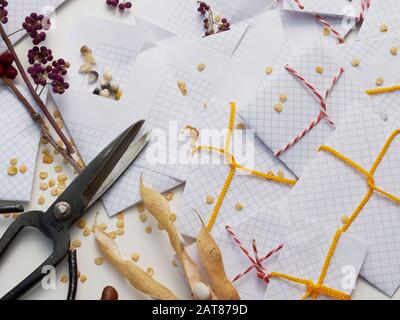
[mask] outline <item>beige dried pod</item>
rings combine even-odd
[[[195,211],[198,215],[202,225],[202,227],[197,237],[196,245],[198,254],[201,262],[206,271],[211,283],[213,289],[219,300],[240,300],[240,296],[235,288],[228,278],[225,271],[222,254],[217,244],[211,234],[208,230],[199,212]]]
[[[203,283],[208,286],[206,282],[201,275],[198,267],[189,255],[185,249],[182,236],[177,231],[173,223],[170,218],[171,212],[168,202],[162,194],[152,189],[146,187],[144,186],[142,176],[140,178],[140,190],[142,199],[144,204],[147,209],[158,222],[163,229],[167,232],[171,244],[179,260],[192,293],[195,299],[199,299],[195,294],[195,290],[199,283]],[[218,298],[210,287],[210,299],[214,300]]]
[[[105,232],[100,230],[97,225],[97,215],[96,217],[94,232],[96,243],[105,259],[111,263],[131,284],[135,288],[142,293],[151,297],[154,299],[163,300],[176,300],[178,299],[170,290],[150,276],[143,270],[133,262],[129,260],[125,260],[121,255],[115,241],[110,238]]]

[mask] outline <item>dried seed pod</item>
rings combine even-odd
[[[118,300],[118,293],[115,288],[112,287],[112,286],[108,286],[104,288],[102,293],[101,300],[106,300],[113,301]]]
[[[88,83],[91,84],[97,81],[99,77],[99,75],[97,71],[92,70],[92,71],[89,72],[88,79]]]
[[[170,242],[179,260],[193,295],[195,291],[195,285],[199,283],[206,283],[201,275],[198,267],[188,254],[184,246],[184,242],[182,236],[177,231],[173,223],[170,218],[171,212],[168,202],[163,195],[151,189],[144,186],[142,176],[140,178],[140,190],[143,202],[147,209],[160,224],[168,234]],[[210,294],[213,300],[214,299],[218,298],[210,287]]]
[[[223,260],[221,252],[217,244],[211,234],[206,227],[204,222],[199,213],[198,215],[202,225],[202,227],[197,237],[196,245],[198,254],[203,265],[209,277],[214,291],[219,300],[240,300],[240,297],[236,289],[229,280],[225,272]]]
[[[79,69],[79,73],[86,74],[92,71],[92,66],[91,64],[86,62],[87,63],[82,64],[80,68]]]
[[[131,285],[141,292],[155,299],[164,300],[177,300],[178,298],[167,288],[155,280],[133,262],[125,259],[122,257],[116,244],[107,234],[97,228],[97,221],[95,221],[95,237],[97,245],[105,258],[131,283]]]

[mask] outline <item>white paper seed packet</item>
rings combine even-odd
[[[239,111],[249,127],[254,130],[264,143],[273,150],[275,156],[284,162],[297,176],[301,175],[304,169],[315,155],[317,149],[332,133],[337,125],[343,118],[347,110],[355,105],[372,106],[372,102],[347,73],[341,62],[334,58],[330,50],[315,45],[307,48],[303,53],[296,56],[278,70],[278,75],[265,84],[255,95],[246,107]]]
[[[327,228],[321,225],[302,219],[292,218],[283,241],[283,247],[279,254],[277,261],[269,270],[271,275],[277,273],[286,275],[317,284],[323,270],[323,266],[326,260],[336,230]],[[327,288],[335,290],[339,293],[339,296],[332,296],[321,294],[317,296],[317,299],[339,299],[342,294],[351,296],[354,286],[368,249],[367,243],[346,234],[343,234],[338,243],[326,270],[326,274],[323,278],[321,285]],[[311,290],[307,293],[311,288],[303,284],[280,277],[272,276],[269,284],[264,296],[266,300],[297,300],[303,298],[313,298]]]
[[[354,0],[350,1],[346,0],[283,0],[283,8],[284,10],[300,12],[329,16],[350,17],[356,17],[362,9],[362,4],[366,0]]]
[[[11,90],[4,85],[0,85],[0,109],[1,114],[0,121],[0,200],[9,201],[30,201],[31,195],[40,137],[40,129],[38,125],[31,117],[29,113]],[[36,107],[26,88],[18,85],[18,88],[27,98],[30,103]],[[26,167],[26,172],[20,170],[21,167]]]
[[[398,160],[399,154],[399,132],[397,127],[384,122],[376,115],[361,108],[350,110],[333,135],[325,141],[323,148],[294,188],[288,197],[287,210],[294,217],[312,221],[336,230],[351,219],[352,222],[345,233],[368,242],[369,246],[368,252],[360,274],[364,278],[389,296],[393,295],[400,283],[399,267],[400,263],[398,231],[400,224],[399,216],[400,212],[399,185],[400,168]]]
[[[207,106],[197,146],[204,146],[194,153],[194,159],[189,172],[184,191],[178,218],[176,223],[180,232],[190,236],[196,236],[202,225],[192,209],[198,209],[206,221],[212,221],[212,234],[217,235],[228,225],[239,221],[287,194],[290,190],[295,181],[282,167],[265,146],[251,131],[243,129],[243,123],[239,116],[234,114],[231,106],[215,101],[210,101]],[[233,118],[233,139],[227,139],[227,130]],[[236,169],[234,173],[232,171],[230,151],[233,153]],[[224,154],[220,151],[227,146],[229,140],[229,153]],[[283,182],[276,182],[278,174],[285,177]],[[256,170],[258,175],[250,173],[244,169]],[[221,190],[227,191],[222,195]],[[207,148],[214,147],[213,151]],[[238,164],[243,167],[237,168]]]
[[[395,0],[385,0],[383,1],[372,1],[366,17],[361,27],[358,38],[360,40],[371,40],[376,39],[389,38],[397,36],[400,36],[400,2]]]

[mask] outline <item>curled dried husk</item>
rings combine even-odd
[[[132,286],[142,293],[151,297],[154,299],[163,300],[176,300],[178,299],[170,290],[160,283],[155,280],[132,261],[123,259],[115,242],[104,232],[99,229],[97,225],[97,219],[96,217],[95,227],[95,231],[94,233],[96,242],[104,257],[130,282]]]
[[[149,211],[167,233],[171,244],[180,262],[192,293],[195,299],[199,299],[201,297],[196,296],[195,293],[199,283],[202,283],[208,287],[210,291],[209,299],[213,300],[217,299],[216,295],[203,278],[196,263],[193,261],[185,249],[182,236],[178,233],[173,223],[170,218],[171,212],[168,202],[160,193],[152,189],[145,187],[141,175],[140,182],[140,190],[143,202],[148,211]]]

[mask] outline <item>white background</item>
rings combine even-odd
[[[172,290],[176,295],[182,298],[190,298],[184,279],[176,267],[172,266],[173,253],[168,240],[164,232],[158,230],[157,225],[147,213],[148,223],[140,222],[136,209],[130,209],[125,216],[125,234],[117,240],[122,252],[128,259],[133,252],[140,253],[139,265],[145,269],[151,266],[155,271],[155,278]],[[88,276],[88,280],[82,285],[79,281],[77,299],[99,299],[104,286],[113,285],[119,292],[121,299],[144,299],[142,295],[138,293],[106,262],[101,266],[94,265],[94,258],[100,255],[95,245],[93,236],[83,237],[80,230],[75,227],[72,230],[72,240],[78,239],[82,240],[82,247],[78,249],[78,262],[80,272]],[[15,284],[41,263],[51,251],[51,245],[47,243],[45,239],[32,232],[25,232],[17,244],[12,246],[10,252],[3,256],[0,265],[0,296],[4,294]],[[138,0],[134,1],[134,9],[129,12],[121,13],[106,6],[105,0],[69,0],[57,10],[55,29],[50,32],[46,44],[53,49],[55,57],[61,57],[63,53],[63,47],[74,19],[79,14],[85,14],[133,24],[135,11],[140,4]],[[52,177],[56,177],[53,166],[63,161],[57,157],[57,162],[44,167],[39,154],[32,204],[27,206],[28,209],[37,209],[44,210],[54,199],[48,192],[44,193],[38,189],[39,180],[37,176],[42,169],[48,172]],[[60,283],[59,279],[62,275],[67,273],[67,266],[64,262],[57,270],[57,282],[56,290],[42,290],[39,286],[25,297],[31,299],[65,299],[68,285]],[[386,297],[363,280],[359,279],[352,299],[385,299]],[[93,223],[95,211],[100,211],[99,222],[105,222],[110,230],[115,228],[116,219],[109,220],[100,206],[91,210],[85,217],[90,227]],[[31,45],[29,39],[25,39],[16,46],[21,57],[26,54],[27,50]],[[179,207],[181,187],[175,193],[174,199],[171,203],[172,210],[176,212],[179,220]],[[11,221],[0,217],[0,234],[2,234]],[[38,196],[45,194],[47,201],[45,206],[38,206],[37,201]],[[150,235],[145,232],[145,227],[149,224],[153,226],[153,231]],[[395,297],[400,299],[400,292]]]

